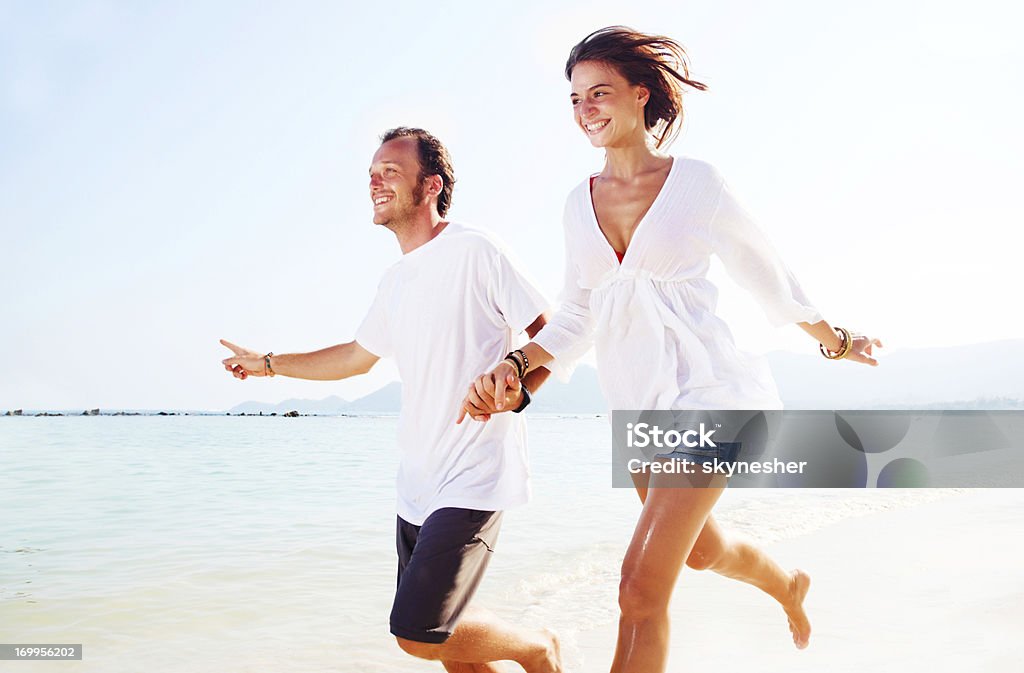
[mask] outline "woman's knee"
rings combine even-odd
[[[649,580],[632,573],[624,571],[620,581],[619,592],[619,605],[622,615],[631,619],[641,620],[667,611],[672,587],[659,587]]]

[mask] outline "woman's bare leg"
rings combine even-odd
[[[769,594],[779,602],[787,616],[794,643],[801,649],[808,645],[811,629],[809,621],[803,607],[803,602],[810,585],[810,577],[802,570],[785,571],[762,550],[745,541],[732,539],[713,517],[710,513],[686,561],[687,566],[699,570],[711,570],[721,575],[753,585]],[[634,475],[634,483],[642,504],[646,501],[648,490],[648,477],[644,475]]]
[[[665,670],[669,643],[669,605],[673,589],[684,562],[689,555],[712,508],[722,492],[722,488],[681,488],[652,488],[646,491],[644,506],[623,563],[619,594],[620,619],[617,645],[611,669],[612,673],[660,673]]]
[[[733,538],[718,524],[713,515],[709,515],[699,536],[686,562],[689,567],[699,570],[711,570],[721,575],[750,584],[764,591],[777,600],[786,612],[794,643],[801,649],[807,646],[811,631],[809,621],[803,607],[803,602],[810,585],[810,577],[801,570],[785,571],[761,549],[745,541]]]

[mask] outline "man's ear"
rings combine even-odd
[[[438,175],[432,175],[427,177],[427,184],[426,193],[431,196],[438,197],[444,188],[443,178]]]

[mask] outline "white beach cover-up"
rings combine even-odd
[[[726,324],[715,315],[718,290],[706,277],[712,253],[718,255],[730,276],[755,297],[773,324],[821,321],[821,317],[760,229],[732,194],[719,172],[707,162],[676,156],[660,192],[636,228],[621,264],[598,225],[588,178],[569,194],[564,215],[566,262],[561,308],[533,340],[556,359],[549,367],[565,380],[577,358],[595,345],[600,384],[611,409],[779,409],[782,405],[766,360],[739,351]]]

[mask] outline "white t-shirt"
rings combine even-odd
[[[526,436],[523,416],[511,413],[496,414],[486,424],[468,418],[456,426],[459,409],[472,380],[489,370],[513,348],[514,339],[547,308],[547,301],[512,263],[502,245],[483,232],[451,222],[434,239],[408,253],[385,272],[370,310],[356,333],[356,342],[379,357],[394,357],[403,384],[398,439],[400,459],[397,481],[399,517],[420,526],[430,513],[447,506],[483,510],[502,510],[528,502],[529,494]]]

